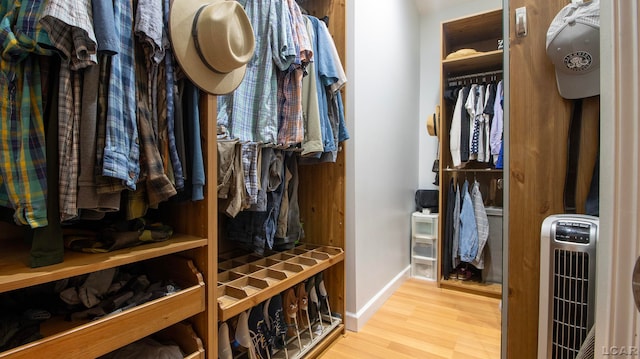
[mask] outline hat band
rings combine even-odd
[[[198,37],[197,25],[199,17],[202,12],[207,5],[204,5],[198,9],[194,17],[192,24],[192,37],[195,45],[196,51],[201,60],[205,65],[209,69],[219,74],[226,74],[219,71],[214,68],[206,59],[201,49],[199,44]]]

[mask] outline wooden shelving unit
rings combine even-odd
[[[217,263],[216,283],[217,321],[225,321],[273,296],[277,295],[316,274],[322,272],[329,299],[331,310],[344,318],[346,314],[345,261],[345,161],[348,143],[342,144],[335,163],[326,163],[298,166],[299,181],[298,194],[298,202],[305,235],[303,239],[304,244],[291,250],[278,253],[267,253],[263,258],[251,255],[235,254],[230,255],[223,249],[225,240],[221,234]],[[346,0],[297,0],[298,4],[310,14],[319,18],[326,16],[330,19],[328,27],[343,65],[346,63]],[[340,320],[327,327],[322,337],[303,344],[303,348],[292,348],[288,358],[315,358],[345,331],[344,323]],[[343,101],[346,105],[346,94],[342,92]],[[219,221],[224,222],[224,216]]]
[[[215,186],[206,185],[205,197],[215,199],[196,202],[163,203],[159,211],[167,224],[173,227],[175,235],[163,242],[152,243],[105,253],[82,253],[66,250],[63,263],[37,268],[29,268],[29,248],[21,238],[22,232],[18,227],[5,223],[0,224],[0,293],[26,288],[97,271],[140,262],[154,266],[153,272],[175,281],[181,288],[180,292],[89,322],[71,322],[55,317],[41,324],[42,339],[1,352],[0,358],[23,359],[40,357],[47,358],[82,359],[98,357],[145,337],[161,333],[173,333],[182,350],[191,358],[203,358],[205,352],[216,352],[217,348],[214,340],[215,330],[209,323],[215,323],[217,312],[208,308],[207,299],[215,296],[215,276],[214,260],[217,249],[217,206]],[[202,95],[200,107],[205,167],[208,183],[215,183],[217,168],[215,152],[215,141],[207,141],[207,137],[215,139],[215,126],[207,126],[214,122],[215,96]],[[184,325],[189,326],[189,332],[185,333]]]
[[[203,94],[199,101],[201,137],[206,175],[205,200],[196,202],[191,201],[163,203],[160,209],[163,222],[173,227],[174,235],[168,241],[100,254],[88,254],[66,251],[63,263],[41,268],[28,267],[29,248],[22,243],[22,235],[17,227],[0,223],[0,293],[16,290],[96,271],[149,260],[181,258],[190,262],[182,290],[178,293],[89,323],[70,324],[63,321],[53,321],[43,326],[43,339],[0,353],[0,358],[48,358],[80,359],[95,358],[149,335],[156,335],[171,339],[178,343],[190,359],[216,357],[218,348],[217,337],[218,323],[262,300],[275,295],[317,273],[323,272],[332,311],[346,316],[344,255],[345,241],[345,145],[339,151],[336,163],[302,166],[300,170],[299,201],[301,218],[304,223],[306,247],[298,248],[302,253],[288,253],[294,260],[271,258],[271,264],[264,263],[260,268],[263,272],[246,274],[245,281],[265,287],[249,294],[253,289],[243,287],[240,282],[224,283],[238,266],[224,267],[237,258],[218,259],[219,237],[216,179],[217,173],[216,114],[216,96]],[[320,18],[328,15],[331,19],[329,27],[341,59],[345,64],[346,12],[346,0],[298,0],[299,4],[311,14]],[[345,330],[341,321],[335,323],[321,340],[315,342],[301,353],[305,358],[316,357]],[[247,300],[239,300],[223,308],[218,305],[218,298],[224,297],[226,289],[237,287],[246,294]],[[258,266],[251,260],[242,265]],[[287,268],[303,268],[298,273]]]
[[[471,178],[476,179],[482,183],[487,181],[501,179],[503,175],[502,169],[497,169],[488,164],[471,161],[462,168],[455,168],[452,163],[449,135],[451,120],[453,113],[453,106],[444,98],[444,94],[451,82],[457,82],[456,78],[472,78],[477,74],[480,79],[486,76],[486,83],[495,78],[502,78],[501,73],[503,66],[503,50],[498,48],[498,40],[502,38],[502,8],[490,11],[443,22],[441,26],[442,47],[441,66],[441,108],[440,165],[440,203],[441,213],[439,217],[437,282],[439,287],[463,291],[493,297],[500,297],[502,292],[502,283],[466,281],[443,277],[442,264],[443,243],[447,217],[445,211],[450,180]],[[447,59],[447,55],[461,49],[472,49],[477,52],[467,56]],[[490,75],[480,75],[486,73]]]

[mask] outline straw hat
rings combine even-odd
[[[194,84],[203,90],[212,94],[226,94],[235,90],[243,80],[246,70],[246,65],[252,58],[255,48],[255,40],[252,26],[243,8],[237,1],[217,0],[182,0],[174,1],[170,11],[169,30],[174,54],[184,72]]]
[[[434,113],[427,118],[426,127],[427,125],[427,131],[430,136],[438,136],[439,125],[440,119],[440,106],[436,104],[436,109],[435,113]]]

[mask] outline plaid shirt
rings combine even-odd
[[[111,68],[112,56],[103,55],[101,55],[98,93],[97,122],[96,151],[96,191],[103,201],[108,202],[113,202],[112,196],[120,197],[120,193],[125,189],[124,182],[111,177],[102,176],[102,171],[104,159],[104,149],[106,141],[107,116],[108,108],[109,84],[109,79],[111,75]],[[110,209],[116,210],[114,207]]]
[[[175,78],[173,54],[169,45],[166,46],[165,53],[166,85],[167,91],[167,127],[169,147],[169,153],[175,181],[175,187],[180,190],[184,188],[184,179],[182,167],[177,151],[175,133],[175,108],[174,103],[176,95],[177,86],[175,86]],[[164,0],[164,28],[168,30],[168,24],[170,4],[170,0]],[[169,44],[169,40],[167,39],[167,44]]]
[[[91,0],[49,0],[46,5],[41,24],[47,30],[51,43],[62,55],[63,59],[61,63],[58,112],[59,175],[59,201],[61,221],[71,220],[78,216],[77,199],[79,156],[79,132],[82,98],[82,76],[77,71],[97,64],[97,45],[93,29]]]
[[[292,35],[290,16],[290,12],[285,0],[241,0],[240,2],[244,7],[253,27],[256,43],[254,56],[247,65],[246,73],[243,81],[233,93],[219,97],[218,104],[218,124],[227,127],[232,137],[245,141],[268,143],[276,143],[278,130],[277,95],[277,81],[275,73],[275,66],[283,71],[288,69],[296,57],[295,45]]]
[[[40,0],[16,1],[2,0],[0,4],[0,42],[3,46],[0,61],[0,127],[0,204],[15,209],[14,217],[18,223],[27,224],[34,228],[47,226],[46,193],[47,195],[45,144],[40,69],[37,55],[50,55],[48,51],[40,47],[39,42],[48,43],[47,35],[41,30],[38,20],[41,17],[45,2]]]
[[[302,110],[302,83],[304,68],[311,60],[313,52],[312,46],[309,38],[301,11],[295,0],[287,0],[287,4],[289,8],[292,34],[296,47],[296,59],[293,65],[288,69],[278,73],[278,114],[279,118],[278,131],[278,143],[287,146],[301,143],[304,138],[303,113]]]
[[[111,75],[109,79],[109,86],[106,133],[102,175],[122,180],[125,186],[131,190],[135,190],[139,175],[139,154],[138,133],[136,120],[135,76],[133,37],[133,13],[130,1],[114,1],[115,30],[120,40],[120,52],[112,58]]]
[[[156,142],[157,137],[153,129],[152,120],[152,103],[150,95],[153,84],[152,75],[147,71],[157,65],[154,59],[157,50],[154,46],[155,43],[153,39],[156,35],[151,27],[143,26],[136,21],[136,33],[140,40],[136,45],[136,76],[137,84],[136,88],[138,101],[137,111],[140,143],[141,147],[141,179],[145,180],[149,206],[154,207],[161,202],[167,200],[178,192],[164,172],[163,163]],[[139,1],[137,13],[150,10],[144,6],[153,6],[153,3]],[[161,7],[161,3],[157,0],[157,5]]]
[[[64,59],[69,61],[69,68],[74,71],[80,70],[97,63],[97,43],[93,26],[91,0],[48,0],[44,12],[42,19],[40,21],[43,27],[47,32],[53,46],[59,50]]]

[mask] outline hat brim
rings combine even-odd
[[[436,136],[436,130],[435,128],[436,126],[435,121],[436,123],[435,117],[436,115],[435,114],[431,114],[427,119],[426,128],[427,126],[427,133],[431,136]]]
[[[600,95],[600,75],[599,66],[590,71],[582,74],[572,74],[555,69],[558,92],[564,98],[571,99],[585,98]]]
[[[211,94],[222,95],[233,92],[241,83],[246,73],[246,65],[240,67],[228,73],[221,73],[213,71],[203,62],[198,54],[197,49],[192,34],[193,21],[197,10],[203,6],[218,2],[225,0],[190,0],[188,1],[173,1],[170,13],[169,24],[170,38],[174,55],[186,76],[199,88]]]

